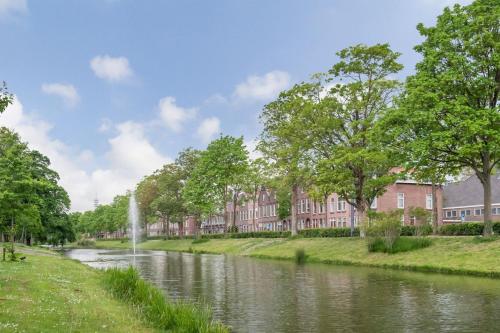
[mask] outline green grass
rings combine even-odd
[[[158,332],[141,321],[130,306],[119,301],[106,292],[102,282],[103,273],[49,251],[19,247],[27,258],[22,262],[0,262],[0,332],[154,332]]]
[[[368,252],[374,252],[391,253],[391,254],[416,250],[431,246],[432,242],[431,238],[419,237],[401,237],[403,238],[398,238],[390,248],[388,247],[382,238],[373,238],[368,240]]]
[[[307,255],[307,261],[337,264],[345,264],[380,267],[409,270],[485,276],[500,278],[500,239],[492,241],[479,242],[472,236],[429,237],[432,241],[432,245],[415,251],[403,252],[393,254],[368,252],[366,240],[358,238],[306,238],[284,239],[212,239],[208,242],[194,245],[191,240],[153,240],[141,243],[137,246],[141,249],[177,251],[187,252],[191,248],[194,253],[223,253],[264,258],[295,260],[296,250],[303,249]],[[104,248],[129,248],[129,244],[118,241],[97,242],[96,246]]]
[[[212,322],[211,313],[207,308],[201,308],[190,303],[180,302],[172,302],[167,300],[161,291],[149,283],[141,279],[137,271],[134,268],[130,267],[125,270],[116,268],[105,270],[105,283],[108,289],[117,297],[126,301],[134,306],[137,311],[145,320],[145,321],[162,330],[190,333],[205,333],[229,332],[222,324],[216,322]]]

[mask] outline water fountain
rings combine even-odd
[[[135,257],[136,253],[136,246],[138,229],[139,217],[137,203],[135,198],[135,194],[133,191],[130,195],[129,200],[129,205],[128,216],[130,227],[132,234],[133,254]]]

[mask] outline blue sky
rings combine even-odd
[[[336,61],[335,52],[345,47],[359,43],[371,44],[388,42],[393,49],[402,53],[401,62],[406,66],[400,78],[412,72],[418,56],[411,48],[421,40],[415,28],[417,23],[432,24],[444,7],[455,2],[447,0],[362,0],[298,1],[288,0],[220,1],[44,0],[0,0],[0,29],[2,33],[2,51],[0,55],[0,80],[5,80],[18,99],[0,119],[0,124],[13,128],[34,148],[49,156],[72,200],[74,210],[90,209],[96,196],[104,204],[134,185],[141,177],[173,159],[180,150],[189,146],[201,148],[220,133],[244,136],[250,148],[259,132],[258,115],[264,104],[295,82],[306,80],[313,73],[326,70]]]

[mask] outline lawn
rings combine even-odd
[[[151,240],[138,244],[139,249],[178,251],[205,253],[222,253],[266,258],[294,260],[297,249],[304,249],[309,262],[317,262],[371,266],[412,270],[500,277],[500,238],[489,242],[479,242],[473,237],[464,236],[456,237],[430,237],[433,243],[429,247],[408,252],[392,254],[380,253],[368,253],[365,240],[358,238],[313,238],[279,239],[212,239],[207,242],[192,245],[192,240]],[[98,241],[97,246],[101,248],[128,248],[130,244],[117,241]]]
[[[0,262],[0,332],[157,332],[148,327],[139,319],[131,307],[111,297],[103,287],[101,273],[81,264],[45,250],[23,248],[26,258],[23,262]]]

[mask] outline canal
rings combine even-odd
[[[142,251],[134,258],[128,251],[114,250],[76,249],[65,252],[67,256],[97,268],[136,266],[144,278],[152,282],[164,291],[167,297],[209,304],[215,317],[231,327],[236,332],[496,332],[500,332],[500,280],[470,277],[419,273],[356,267],[315,264],[298,265],[292,262],[265,260],[223,255],[193,254],[158,251]]]

